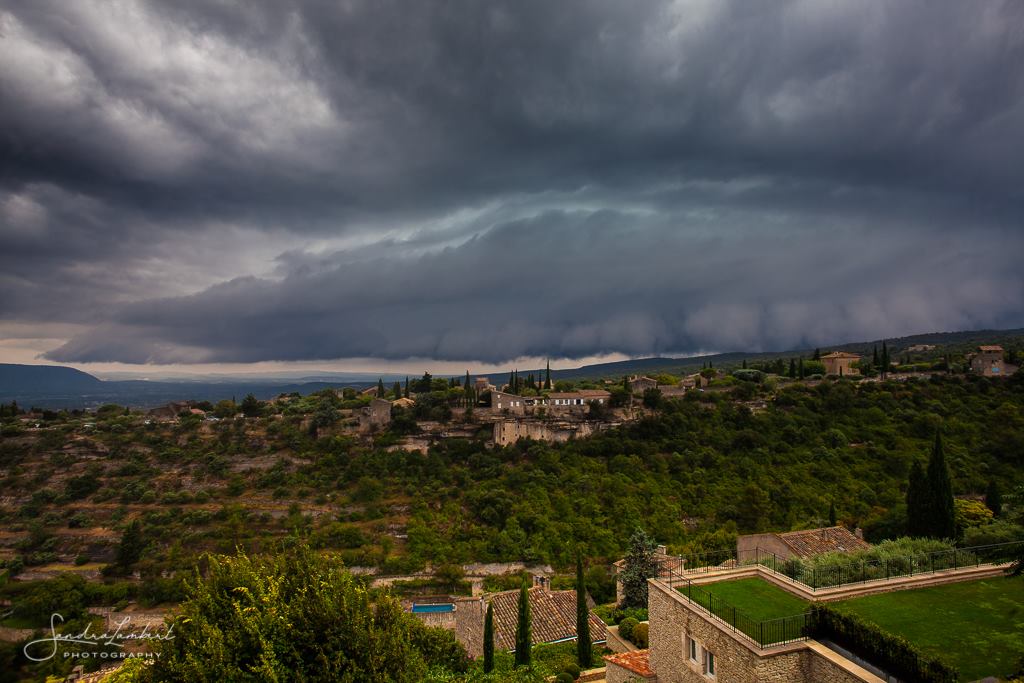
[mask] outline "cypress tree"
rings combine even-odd
[[[742,369],[747,369],[747,362],[745,358],[742,361]]]
[[[410,391],[409,378],[407,375],[405,379],[404,393],[404,397],[409,398],[410,396]]]
[[[906,496],[907,514],[907,534],[912,537],[923,537],[928,535],[928,500],[929,496],[928,486],[924,471],[919,461],[915,460],[910,471]]]
[[[830,504],[829,515],[829,525],[834,528],[837,524],[837,518],[835,504],[833,500]]]
[[[873,348],[872,360],[872,364],[877,367],[879,363],[879,358],[877,344]]]
[[[400,383],[396,381],[393,387],[393,393],[395,400],[399,399],[402,395],[402,391]]]
[[[804,368],[803,359],[801,355],[798,364],[798,372],[800,380],[805,378],[805,372]]]
[[[881,362],[881,372],[883,380],[887,375],[890,364],[890,358],[886,342],[883,341],[882,349]]]
[[[988,484],[985,495],[985,504],[992,512],[995,517],[1000,517],[1002,508],[1002,499],[1001,492],[995,480],[991,480]]]
[[[813,360],[817,361],[820,360],[821,355],[820,350],[820,348],[816,348],[813,355]]]
[[[483,669],[484,673],[490,673],[494,667],[494,646],[493,605],[489,603],[487,609],[485,618],[483,640]]]
[[[470,381],[470,374],[468,370],[469,369],[467,369],[464,381],[464,385],[463,388],[468,390],[471,386]]]
[[[578,665],[583,669],[592,668],[592,651],[589,624],[589,611],[586,598],[587,594],[583,570],[582,557],[577,554],[576,583],[577,612],[576,616],[577,650]]]
[[[945,462],[941,433],[937,431],[932,453],[927,470],[928,492],[928,516],[930,525],[931,537],[946,539],[954,539],[956,535],[955,508],[948,468]]]
[[[381,378],[378,379],[377,397],[382,399],[385,395],[385,391],[383,383]]]
[[[788,375],[791,379],[796,377],[796,367],[795,360],[791,358],[789,365]]]
[[[518,602],[518,617],[515,642],[515,666],[523,665],[529,666],[531,661],[531,619],[528,589],[525,580],[520,591]]]
[[[548,359],[546,366],[546,370],[544,388],[548,390],[552,389],[551,383],[551,379],[550,362]]]

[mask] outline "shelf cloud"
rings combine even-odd
[[[121,1],[99,4],[12,0],[0,8],[0,329],[65,326],[74,331],[45,357],[60,362],[178,363],[409,357],[496,362],[523,356],[577,358],[599,354],[685,353],[700,349],[776,349],[939,330],[1024,326],[1024,156],[1024,4],[1013,2],[651,2],[404,3],[376,1],[223,4]]]

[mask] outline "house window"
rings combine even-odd
[[[686,637],[687,643],[687,647],[688,655],[690,660],[695,663],[698,661],[697,652],[697,642],[693,639],[688,636]]]
[[[705,676],[711,677],[715,677],[715,658],[714,654],[705,648],[703,652],[704,653],[703,664],[703,672]]]

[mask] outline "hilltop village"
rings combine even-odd
[[[957,368],[946,354],[928,362],[921,359],[936,353],[934,345],[912,345],[893,354],[884,346],[868,357],[844,351],[816,352],[810,357],[740,365],[727,370],[711,367],[680,377],[669,374],[627,376],[617,380],[570,382],[552,379],[549,367],[543,377],[511,371],[506,381],[496,385],[490,376],[434,378],[429,374],[388,387],[382,382],[364,389],[331,389],[309,396],[283,395],[264,403],[236,406],[229,401],[218,404],[175,403],[148,411],[147,420],[172,421],[184,418],[217,421],[226,417],[307,415],[302,427],[320,435],[347,434],[370,438],[384,432],[400,437],[392,447],[425,453],[432,442],[447,438],[482,439],[495,446],[507,446],[523,439],[556,443],[584,437],[636,420],[666,400],[681,399],[691,393],[722,392],[751,397],[743,403],[753,411],[763,410],[775,389],[794,383],[811,384],[842,379],[864,383],[883,380],[905,381],[936,372],[962,372],[987,377],[1009,376],[1017,371],[1016,356],[997,345],[982,345],[964,357]]]

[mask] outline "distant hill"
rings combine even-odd
[[[38,365],[0,364],[0,394],[39,393],[81,391],[85,392],[96,389],[104,383],[94,376],[70,367]]]
[[[305,394],[331,387],[349,386],[360,387],[369,386],[377,382],[297,382],[286,384],[279,381],[187,382],[164,382],[140,380],[104,381],[76,369],[59,366],[0,364],[0,402],[17,401],[21,406],[57,409],[92,408],[111,403],[140,407],[152,407],[180,400],[214,401],[233,398],[240,400],[250,392],[261,399],[268,399],[283,393],[299,392]]]
[[[374,373],[359,373],[360,381],[354,381],[355,373],[343,379],[342,373],[318,373],[287,384],[279,377],[225,380],[220,379],[165,381],[134,380],[104,381],[73,368],[56,366],[0,364],[0,403],[15,400],[21,405],[51,408],[94,408],[109,402],[136,407],[151,407],[181,400],[218,400],[234,398],[239,400],[250,392],[263,400],[294,391],[305,394],[331,387],[365,388],[377,384]],[[709,364],[717,368],[735,367],[745,360],[754,361],[812,355],[813,347],[775,352],[731,352],[681,358],[657,357],[588,365],[572,369],[552,370],[553,379],[573,380],[610,378],[617,379],[625,375],[666,373],[680,375],[694,372]],[[892,354],[899,355],[912,345],[928,344],[938,346],[934,353],[963,353],[980,344],[997,344],[1020,347],[1024,344],[1024,329],[932,333],[885,340]],[[821,346],[821,351],[842,350],[868,355],[875,346],[881,347],[883,339]],[[518,369],[522,378],[531,373],[543,380],[544,368],[530,370]],[[501,385],[508,373],[488,373],[493,383]],[[397,377],[385,372],[385,382],[389,384]]]

